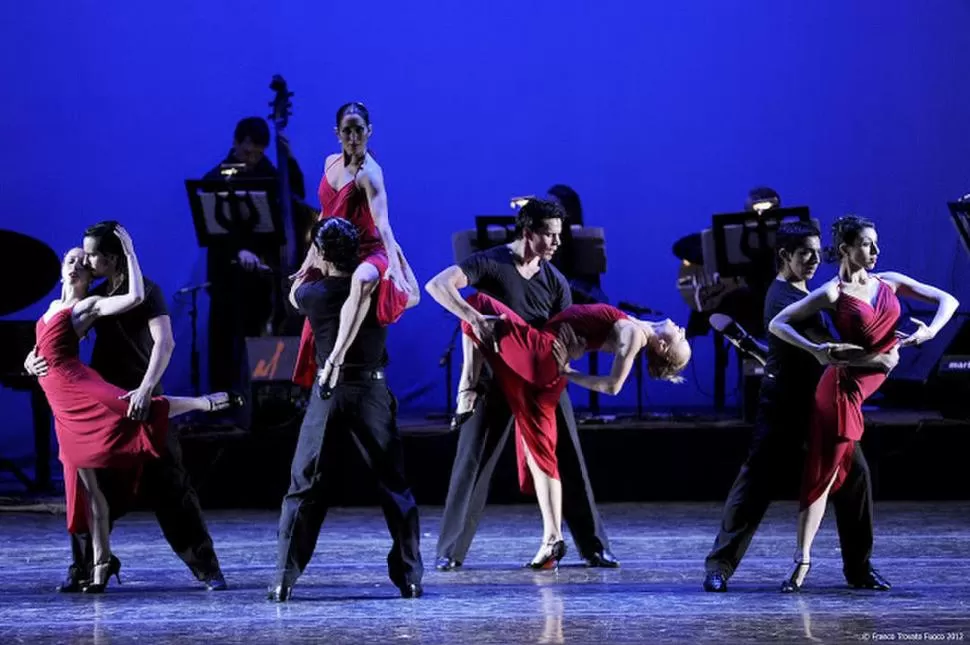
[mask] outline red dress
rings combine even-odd
[[[362,263],[368,263],[377,268],[380,276],[376,294],[377,319],[380,324],[385,326],[397,321],[406,309],[409,296],[395,286],[392,281],[383,279],[389,265],[388,255],[370,211],[366,196],[354,179],[338,191],[329,184],[325,170],[319,186],[318,193],[321,205],[321,219],[328,217],[341,217],[354,224],[359,234],[359,258]],[[305,387],[312,386],[317,368],[315,357],[315,342],[309,322],[305,321],[302,331],[300,345],[293,375],[294,382]]]
[[[473,308],[485,315],[505,315],[508,319],[496,328],[498,351],[480,344],[467,323],[462,323],[463,332],[474,340],[488,362],[512,412],[515,423],[516,449],[520,488],[527,493],[534,492],[522,445],[523,440],[541,471],[554,479],[559,479],[556,454],[557,434],[556,412],[561,394],[567,385],[567,379],[559,373],[559,367],[553,356],[552,346],[561,325],[569,324],[578,336],[584,338],[589,352],[599,349],[604,343],[618,320],[627,318],[626,314],[608,305],[575,305],[568,307],[547,322],[541,330],[532,327],[506,305],[483,293],[474,293],[466,299]]]
[[[112,468],[137,470],[146,458],[159,457],[165,449],[165,439],[168,428],[168,401],[162,397],[152,398],[147,421],[139,422],[127,418],[128,402],[119,398],[127,392],[110,384],[78,358],[79,339],[73,327],[70,313],[72,307],[56,312],[46,323],[42,317],[36,324],[36,352],[48,362],[48,374],[38,379],[53,412],[59,448],[59,457],[63,465],[69,533],[87,532],[85,488],[78,483],[77,468]],[[138,481],[136,477],[132,479],[132,486]]]
[[[838,474],[829,493],[837,491],[844,482],[850,467],[855,444],[862,437],[864,429],[863,404],[880,387],[887,377],[885,373],[870,369],[830,366],[825,369],[817,388],[806,461],[801,490],[800,503],[803,510],[820,497],[838,469]],[[874,305],[842,292],[841,287],[832,318],[835,327],[843,342],[859,345],[869,352],[882,353],[890,351],[896,343],[895,333],[897,321],[900,315],[900,304],[892,288],[879,279]]]

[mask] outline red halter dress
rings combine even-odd
[[[806,508],[821,496],[829,482],[836,476],[830,493],[837,491],[844,482],[850,466],[855,444],[863,435],[864,425],[862,405],[880,387],[887,377],[885,373],[868,369],[830,365],[826,368],[816,389],[815,404],[809,438],[809,449],[804,469],[800,499],[801,509]],[[896,344],[895,331],[900,312],[900,304],[892,288],[879,279],[874,305],[845,293],[839,284],[839,294],[832,318],[833,323],[843,342],[859,345],[870,352],[884,353],[890,351]]]

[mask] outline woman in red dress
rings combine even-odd
[[[336,131],[343,151],[328,156],[318,192],[322,209],[321,218],[340,217],[351,221],[357,228],[360,235],[360,264],[352,276],[351,291],[341,311],[339,332],[332,352],[322,367],[320,378],[324,396],[336,385],[344,356],[355,338],[376,292],[378,321],[383,325],[388,325],[398,320],[405,310],[417,305],[420,298],[419,287],[389,224],[387,199],[381,167],[368,151],[367,144],[373,131],[368,112],[363,104],[355,102],[340,106],[336,116]],[[305,321],[293,380],[305,387],[311,386],[316,372],[313,338],[309,323]],[[309,256],[297,276],[309,270]]]
[[[682,329],[668,320],[655,323],[638,320],[611,306],[603,304],[569,306],[547,322],[541,331],[532,327],[503,303],[483,293],[475,293],[466,299],[472,307],[491,319],[498,318],[494,343],[481,343],[467,323],[462,322],[464,359],[454,426],[458,427],[473,414],[478,379],[483,359],[488,362],[513,414],[520,488],[523,492],[536,494],[543,522],[543,539],[536,556],[525,566],[537,569],[555,566],[565,554],[566,546],[562,534],[562,494],[556,455],[557,432],[556,411],[561,393],[569,382],[606,394],[617,394],[627,378],[639,351],[646,350],[649,374],[655,378],[681,382],[679,374],[689,361],[691,352]],[[610,374],[605,376],[585,375],[571,368],[567,362],[597,349],[615,354]]]
[[[35,352],[46,359],[50,370],[38,380],[52,409],[59,446],[59,456],[64,468],[68,531],[73,533],[91,532],[94,555],[93,582],[84,589],[89,593],[102,593],[110,575],[118,575],[119,561],[111,559],[109,540],[109,509],[105,498],[98,486],[95,470],[102,468],[121,469],[132,473],[132,488],[136,485],[139,466],[145,459],[158,457],[165,447],[168,418],[191,411],[213,411],[239,405],[239,397],[223,393],[200,397],[153,397],[147,420],[139,421],[129,418],[125,391],[108,383],[79,359],[79,342],[99,317],[123,313],[144,299],[144,283],[130,237],[119,225],[114,232],[122,243],[128,267],[129,294],[108,297],[86,296],[93,275],[86,266],[84,250],[77,248],[67,251],[62,266],[62,295],[37,322]]]
[[[887,353],[898,347],[914,346],[933,338],[952,316],[960,303],[950,294],[896,272],[871,273],[879,254],[878,239],[874,222],[852,215],[838,219],[833,226],[833,247],[840,261],[838,274],[833,280],[780,312],[770,323],[769,330],[781,339],[812,353],[826,368],[818,386],[801,489],[795,567],[781,588],[786,592],[799,591],[811,567],[811,548],[825,511],[827,497],[842,485],[851,462],[853,452],[864,431],[863,404],[885,381],[887,373],[879,369],[848,366],[848,360],[861,354]],[[791,324],[824,310],[828,310],[843,343],[815,343],[798,333]],[[918,329],[908,336],[897,332],[896,326],[900,313],[899,295],[935,304],[937,311],[930,325],[913,319]]]

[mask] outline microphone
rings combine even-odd
[[[765,345],[754,338],[733,319],[729,316],[715,313],[710,316],[709,321],[712,328],[721,334],[742,353],[759,362],[762,366],[766,366],[768,349]]]
[[[661,316],[665,315],[663,312],[646,307],[641,306],[627,301],[621,301],[617,304],[617,308],[637,315],[656,315]]]
[[[196,285],[184,287],[174,292],[178,295],[189,293],[208,288],[211,286],[211,282],[208,281],[203,283]]]

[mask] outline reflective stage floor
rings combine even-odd
[[[261,643],[610,643],[707,642],[748,643],[912,641],[949,642],[970,641],[970,502],[877,502],[874,565],[895,585],[885,593],[848,589],[842,577],[833,515],[827,517],[815,547],[813,568],[802,593],[784,596],[777,589],[789,569],[794,543],[796,504],[784,501],[773,505],[726,595],[702,591],[703,561],[719,523],[720,505],[711,503],[609,504],[601,507],[614,552],[623,564],[617,571],[585,568],[572,545],[559,571],[534,572],[520,568],[538,548],[539,512],[530,505],[489,507],[463,569],[452,572],[434,571],[434,547],[441,507],[422,508],[425,597],[404,601],[386,577],[385,556],[390,542],[378,508],[334,508],[325,522],[313,561],[287,605],[272,604],[264,598],[274,568],[276,516],[272,511],[220,511],[208,513],[210,529],[230,587],[226,592],[206,592],[169,550],[151,514],[134,514],[117,523],[112,546],[123,562],[121,586],[113,582],[104,596],[66,595],[52,591],[65,572],[69,554],[63,515],[19,512],[0,512],[0,643],[250,642]]]

